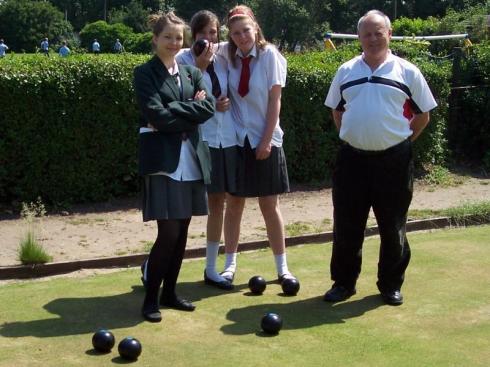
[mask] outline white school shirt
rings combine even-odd
[[[324,104],[333,109],[340,110],[344,109],[339,136],[343,140],[358,149],[380,151],[398,144],[413,134],[410,125],[411,116],[409,110],[415,113],[427,112],[436,107],[437,104],[421,72],[416,66],[405,60],[389,53],[387,58],[374,72],[364,60],[362,55],[358,56],[343,64],[339,69],[333,80]]]
[[[237,136],[230,109],[224,112],[216,111],[214,115],[203,124],[200,125],[204,141],[207,141],[209,146],[213,148],[217,148],[221,147],[225,148],[237,145],[238,143]],[[226,59],[224,57],[215,55],[213,61],[214,69],[219,81],[222,96],[228,96],[228,75]],[[177,63],[195,66],[196,64],[195,56],[190,49],[182,49],[176,57]],[[207,93],[211,93],[212,89],[212,84],[211,79],[207,71],[203,71],[203,78],[207,88]]]
[[[94,42],[92,45],[92,51],[96,51],[99,52],[100,50],[100,46],[99,42]]]
[[[177,181],[190,181],[201,180],[203,177],[198,162],[198,158],[195,150],[190,140],[191,139],[182,140],[178,166],[175,171],[171,173],[162,171],[152,174],[153,175],[165,175]],[[179,76],[176,78],[179,89],[181,87],[181,81],[177,62],[174,62],[174,64],[168,71],[171,76],[176,74]],[[140,133],[154,133],[153,129],[144,127],[140,127]]]
[[[235,56],[236,60],[236,67],[228,59],[228,42],[218,50],[218,54],[227,57],[229,74],[228,79],[228,90],[231,103],[232,118],[233,118],[238,137],[238,141],[240,146],[244,145],[245,138],[248,137],[251,147],[254,148],[260,143],[266,124],[266,116],[269,97],[269,92],[274,85],[285,86],[287,70],[287,61],[273,45],[266,45],[265,49],[258,51],[255,45],[249,55],[253,55],[250,65],[249,93],[242,98],[238,93],[238,89],[242,67],[240,57],[244,56],[238,48]],[[283,140],[283,132],[280,127],[278,118],[272,137],[271,144],[277,147],[282,146]]]

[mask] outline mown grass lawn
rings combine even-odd
[[[195,302],[197,309],[193,314],[163,309],[164,320],[160,325],[143,322],[139,314],[143,293],[139,280],[139,269],[129,269],[108,274],[79,278],[60,278],[11,284],[0,286],[0,366],[106,366],[125,362],[117,356],[117,346],[110,354],[99,354],[92,351],[91,336],[95,330],[102,327],[112,330],[118,341],[131,334],[143,343],[143,353],[135,365],[144,366],[434,366],[488,366],[490,357],[490,226],[476,227],[410,234],[412,257],[404,285],[405,304],[399,307],[386,306],[381,301],[375,287],[378,241],[375,237],[365,241],[363,271],[358,284],[358,293],[348,301],[334,305],[322,302],[322,295],[330,286],[328,267],[331,244],[309,245],[290,248],[288,255],[290,267],[301,281],[301,292],[295,297],[283,296],[279,285],[273,282],[275,275],[272,255],[268,249],[239,255],[235,291],[227,293],[205,286],[202,281],[203,260],[185,261],[180,279],[180,294]],[[284,327],[278,336],[270,337],[260,332],[260,318],[267,311],[277,312],[284,318]],[[249,295],[246,285],[250,276],[260,274],[270,281],[263,296]]]

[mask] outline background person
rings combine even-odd
[[[122,44],[119,39],[116,39],[116,41],[113,47],[115,53],[122,53],[124,49]]]
[[[49,56],[49,41],[47,37],[43,39],[40,45],[41,51],[45,56]]]
[[[343,301],[356,293],[355,285],[361,269],[364,232],[370,208],[374,211],[379,229],[381,240],[377,285],[383,299],[387,304],[398,305],[403,303],[401,288],[410,258],[410,250],[405,230],[408,210],[413,194],[413,169],[412,142],[418,137],[429,121],[429,111],[437,105],[426,82],[418,68],[405,60],[393,55],[388,48],[392,32],[389,18],[380,11],[371,10],[358,21],[358,33],[363,53],[342,65],[333,80],[324,105],[332,108],[333,118],[343,143],[339,150],[333,175],[334,235],[330,268],[333,286],[324,296],[324,301],[335,302]]]
[[[92,52],[96,55],[98,55],[100,52],[101,48],[100,43],[96,40],[98,39],[94,39],[94,40],[91,46]]]
[[[175,57],[183,46],[185,22],[172,12],[150,16],[150,24],[153,34],[152,40],[156,55],[148,62],[135,68],[134,73],[134,85],[140,113],[139,158],[139,172],[143,177],[143,221],[157,220],[158,235],[150,252],[146,269],[146,293],[142,308],[142,314],[145,319],[152,322],[161,322],[160,305],[186,311],[193,311],[195,307],[192,303],[177,296],[175,288],[186,246],[188,229],[192,215],[207,215],[207,204],[205,184],[209,182],[210,161],[208,147],[202,140],[199,125],[214,115],[214,97],[205,93],[206,87],[200,71],[195,67],[177,64]],[[159,289],[163,280],[163,286],[160,300],[158,299]]]
[[[4,39],[0,39],[0,57],[4,57],[6,55],[6,51],[10,48],[4,43]]]
[[[59,50],[59,55],[62,57],[68,57],[71,52],[72,51],[68,48],[67,43],[68,42],[64,41],[63,40],[62,45]]]

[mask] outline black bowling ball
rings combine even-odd
[[[300,284],[298,280],[293,278],[287,278],[282,281],[281,286],[283,291],[285,295],[293,296],[297,294],[300,288]]]
[[[249,283],[248,281],[248,286],[250,290],[253,294],[262,294],[266,288],[266,280],[262,277],[257,275],[250,278]]]
[[[115,339],[113,334],[109,331],[105,329],[100,329],[93,334],[92,340],[92,344],[95,350],[100,351],[98,352],[106,353],[110,352],[115,343]]]
[[[123,359],[130,360],[136,360],[140,355],[142,351],[142,346],[140,342],[135,338],[131,337],[127,337],[121,341],[118,346],[118,351],[120,355]]]
[[[261,327],[264,332],[268,334],[272,334],[273,335],[278,334],[282,327],[283,321],[282,323],[282,319],[278,314],[272,313],[266,313],[268,314],[264,315],[261,321]]]

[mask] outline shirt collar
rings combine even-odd
[[[256,57],[257,55],[257,49],[255,44],[247,56],[251,56]],[[235,54],[235,55],[241,58],[243,58],[245,57],[242,52],[238,47]]]
[[[176,60],[175,60],[173,65],[172,67],[168,69],[169,74],[173,76],[173,75],[177,75],[179,74],[179,70],[178,65]]]

